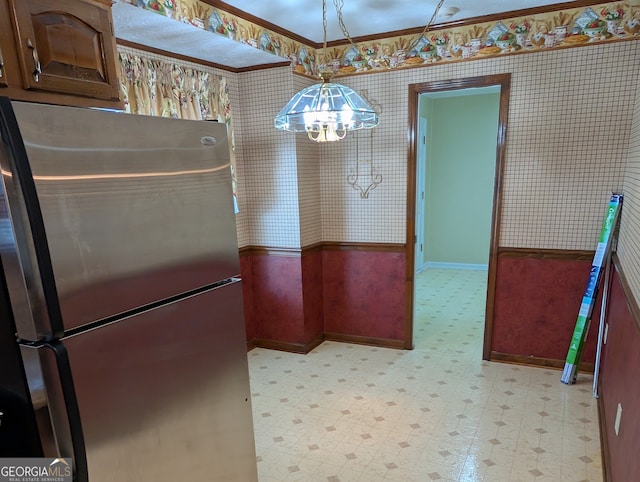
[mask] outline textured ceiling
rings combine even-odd
[[[162,50],[234,68],[242,68],[252,66],[282,62],[288,60],[216,34],[208,32],[141,8],[126,3],[116,2],[113,6],[114,31],[117,38]]]
[[[438,0],[337,0],[342,6],[343,19],[350,36],[361,36],[425,26],[428,22],[439,2]],[[322,15],[322,0],[271,0],[267,1],[245,0],[226,0],[225,3],[315,42],[323,42]],[[436,23],[461,20],[485,15],[561,3],[566,3],[552,0],[445,0],[440,11],[454,7],[460,10],[450,18],[437,18]],[[345,38],[338,24],[334,0],[327,0],[327,39],[331,41]]]

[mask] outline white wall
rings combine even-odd
[[[425,234],[427,262],[488,265],[491,233],[491,221],[492,217],[500,93],[477,93],[475,94],[433,99],[429,120],[428,168],[427,172],[426,219]]]

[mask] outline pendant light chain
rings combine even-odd
[[[344,0],[333,0],[336,11],[338,22],[343,34],[354,48],[359,49],[350,35],[343,20],[342,9],[344,5]],[[425,26],[419,37],[415,40],[407,50],[409,52],[415,48],[422,39],[426,38],[427,33],[433,24],[441,7],[443,6],[444,0],[440,0],[433,13],[429,21]],[[324,29],[325,38],[324,42],[325,53],[326,51],[326,0],[323,0]],[[325,61],[326,63],[326,52],[325,54]]]
[[[349,41],[354,47],[355,45],[344,23],[342,13],[342,9],[344,5],[344,0],[333,0],[334,5],[335,7],[339,25],[341,29],[343,34]]]
[[[322,9],[323,23],[323,50],[322,57],[323,65],[326,65],[327,59],[327,53],[326,55],[327,47],[327,16],[326,0],[323,0],[322,5],[323,11]]]
[[[327,67],[327,13],[326,0],[322,0],[322,7],[323,29],[323,48],[321,58],[321,62],[317,65],[320,69],[318,73],[323,82],[329,82],[334,75],[334,72]]]
[[[428,31],[433,24],[436,18],[438,13],[444,2],[444,0],[440,0],[433,13],[429,21],[418,38],[412,43],[407,52],[410,52],[416,47],[421,40],[426,38],[426,35]]]

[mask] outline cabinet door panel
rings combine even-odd
[[[101,34],[90,25],[75,17],[53,13],[47,12],[32,16],[32,23],[39,52],[42,74],[102,82],[107,82],[104,60],[102,53]],[[64,42],[58,41],[62,38],[66,39]]]
[[[30,89],[72,94],[105,99],[117,99],[119,95],[115,59],[115,46],[112,31],[109,7],[98,2],[90,1],[67,0],[52,2],[45,0],[10,0],[17,29],[18,51],[23,77],[24,88]]]

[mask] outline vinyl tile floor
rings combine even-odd
[[[326,341],[305,356],[257,348],[248,353],[249,361],[259,482],[306,481],[457,481],[461,482],[574,481],[603,481],[597,403],[592,394],[592,376],[581,373],[575,386],[560,383],[561,371],[485,361],[481,360],[487,272],[428,268],[416,278],[414,333],[414,350],[399,350]]]

